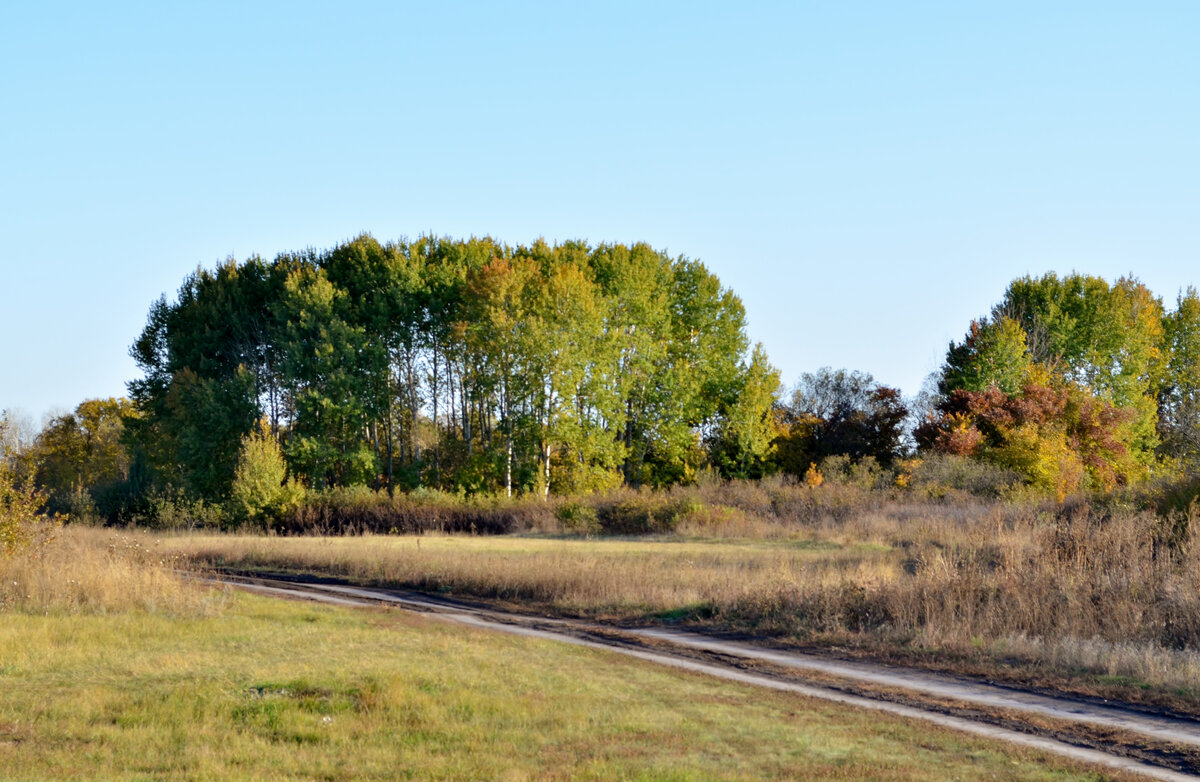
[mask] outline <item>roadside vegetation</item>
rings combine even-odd
[[[502,601],[569,615],[639,622],[683,622],[958,670],[1046,683],[1128,699],[1167,699],[1192,711],[1200,710],[1200,548],[1193,516],[1178,515],[1169,523],[1152,511],[1075,504],[990,502],[960,492],[923,500],[830,482],[818,486],[769,480],[678,489],[668,494],[628,492],[559,504],[556,515],[523,511],[524,504],[459,510],[525,521],[503,536],[427,534],[415,536],[362,535],[326,537],[211,534],[160,538],[163,548],[207,566],[329,574],[357,581]]]
[[[973,491],[1007,499],[1107,498],[1172,486],[1178,511],[1197,495],[1200,454],[1200,296],[1191,288],[1170,306],[1131,276],[1113,282],[1079,273],[1014,279],[991,312],[971,322],[920,394],[907,398],[865,372],[826,368],[804,373],[786,390],[762,347],[750,346],[742,302],[699,262],[637,245],[569,243],[510,246],[494,240],[422,237],[383,244],[366,234],[330,249],[226,262],[186,277],[176,297],[153,302],[144,330],[130,350],[142,374],[129,382],[130,399],[87,400],[25,436],[14,466],[46,493],[49,511],[109,524],[273,529],[350,528],[341,513],[346,495],[381,494],[406,506],[438,497],[554,500],[629,489],[687,487],[714,475],[729,481],[781,476],[817,482],[829,476],[828,459],[879,488],[906,489],[913,461],[959,456],[976,466]],[[382,531],[406,529],[405,512]],[[371,503],[376,528],[387,521]]]

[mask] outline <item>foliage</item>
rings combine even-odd
[[[743,376],[740,380],[741,392],[722,416],[709,444],[710,458],[724,477],[749,479],[762,477],[773,470],[775,441],[780,434],[774,410],[780,386],[780,372],[771,366],[760,342],[754,347],[749,365],[743,370]]]
[[[11,555],[44,538],[42,534],[52,522],[41,514],[46,502],[46,494],[36,486],[31,475],[21,475],[15,464],[15,455],[9,449],[5,432],[8,427],[7,416],[0,413],[0,442],[4,443],[4,450],[0,454],[0,552]]]
[[[894,481],[894,473],[889,469],[883,468],[873,456],[866,456],[854,462],[846,453],[827,457],[817,466],[824,482],[838,485],[849,486],[866,491],[885,488]]]
[[[956,390],[985,391],[994,387],[1007,394],[1018,392],[1031,362],[1028,352],[1025,333],[1016,321],[1008,317],[1001,317],[995,320],[984,319],[973,321],[962,344],[951,343],[939,385],[939,392],[945,396]]]
[[[917,429],[922,444],[942,453],[978,456],[1019,472],[1029,483],[1057,494],[1084,489],[1107,491],[1158,472],[1186,467],[1199,453],[1196,377],[1200,377],[1200,304],[1193,289],[1179,297],[1175,311],[1166,313],[1160,300],[1135,278],[1125,276],[1112,285],[1098,277],[1074,273],[1061,277],[1051,274],[1014,280],[989,317],[973,322],[962,344],[951,343],[939,380],[940,403]]]
[[[1060,278],[1052,273],[1036,279],[1029,276],[1013,281],[992,315],[997,318],[1010,317],[1024,330],[1031,359],[1056,377],[1073,383],[1093,396],[1116,407],[1132,411],[1130,446],[1136,459],[1148,465],[1157,444],[1155,392],[1163,370],[1163,308],[1160,300],[1135,278],[1125,277],[1110,285],[1102,278],[1075,273]]]
[[[689,480],[706,461],[702,435],[724,430],[743,470],[760,470],[765,454],[761,404],[772,373],[762,353],[746,362],[745,314],[740,302],[700,263],[638,246],[545,243],[511,247],[487,238],[462,241],[429,237],[383,245],[366,234],[327,251],[284,254],[269,263],[257,258],[199,270],[185,280],[176,301],[156,301],[132,353],[144,375],[128,385],[138,416],[129,422],[129,440],[144,455],[156,485],[220,503],[230,498],[243,439],[263,417],[282,448],[291,473],[313,488],[363,485],[392,490],[420,485],[481,491],[569,493],[608,489],[620,483],[661,485]]]
[[[992,499],[1012,497],[1015,487],[1024,482],[1021,474],[1000,465],[951,453],[941,453],[932,450],[919,458],[905,461],[897,478],[897,484],[918,494],[933,496],[945,496],[948,490],[963,492],[970,495]]]
[[[1190,287],[1178,297],[1176,309],[1164,318],[1164,351],[1166,359],[1158,400],[1159,433],[1164,454],[1195,465],[1200,458],[1200,299],[1195,288]]]
[[[126,420],[135,413],[129,400],[109,398],[85,400],[71,413],[53,417],[40,432],[31,451],[31,458],[37,463],[37,483],[48,495],[50,508],[57,511],[67,510],[77,519],[95,512],[95,500],[129,478],[130,460],[123,438]]]
[[[278,518],[295,510],[303,499],[303,488],[292,478],[287,477],[283,454],[264,421],[257,430],[244,437],[231,491],[230,506],[233,517],[239,520],[266,526]]]
[[[1109,490],[1143,476],[1145,470],[1133,457],[1131,443],[1135,436],[1130,426],[1135,413],[1096,398],[1073,383],[1029,375],[1018,394],[1008,395],[995,386],[983,391],[954,390],[938,407],[938,416],[919,427],[915,436],[923,447],[939,453],[980,458],[1022,475],[1030,484],[1061,498],[1084,489]]]
[[[835,455],[845,455],[856,461],[870,456],[883,466],[890,466],[900,454],[904,422],[908,414],[897,390],[876,383],[870,374],[825,368],[815,373],[805,373],[788,404],[781,407],[779,415],[781,432],[775,440],[776,458],[781,468],[792,476],[803,477],[813,463]]]

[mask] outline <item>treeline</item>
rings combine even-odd
[[[909,400],[865,373],[827,368],[804,374],[787,394],[761,346],[749,350],[742,302],[700,263],[637,245],[535,244],[513,247],[488,239],[425,238],[384,244],[362,235],[331,249],[228,262],[188,275],[176,298],[156,301],[132,353],[144,375],[129,383],[130,400],[91,400],[49,421],[30,446],[5,449],[10,469],[44,491],[50,510],[117,521],[165,524],[283,523],[327,527],[348,514],[384,531],[411,509],[411,491],[538,498],[693,483],[701,475],[752,479],[780,473],[815,487],[827,482],[937,495],[945,490],[1004,497],[1055,497],[1149,487],[1181,508],[1196,495],[1200,445],[1200,297],[1190,288],[1170,308],[1136,279],[1051,274],[1015,280],[989,314],[971,324],[923,395]]]
[[[127,418],[128,440],[154,480],[211,500],[229,497],[245,440],[263,420],[296,478],[312,489],[363,485],[392,492],[423,486],[471,492],[573,493],[626,485],[660,486],[690,480],[718,448],[728,462],[751,469],[766,456],[769,413],[778,379],[761,348],[749,354],[743,305],[700,263],[637,245],[535,244],[512,247],[489,239],[451,240],[431,237],[383,244],[365,235],[330,249],[230,262],[188,276],[174,301],[159,299],[131,353],[145,376],[128,384],[136,414]]]

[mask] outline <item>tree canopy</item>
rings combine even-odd
[[[898,390],[878,384],[869,373],[824,368],[815,373],[805,373],[793,393],[790,402],[780,407],[780,425],[782,430],[776,442],[778,463],[785,471],[797,476],[803,476],[809,467],[830,456],[845,455],[856,461],[868,456],[885,466],[890,465],[901,453],[904,422],[908,413]]]
[[[247,438],[262,419],[283,450],[290,473],[313,487],[365,485],[392,490],[422,485],[478,491],[574,492],[615,485],[662,485],[687,479],[708,462],[719,430],[723,464],[744,472],[765,454],[763,431],[778,379],[761,350],[748,357],[743,304],[702,263],[637,245],[535,242],[514,248],[489,238],[460,240],[429,237],[383,244],[366,234],[327,251],[280,254],[272,263],[256,257],[198,270],[185,280],[175,301],[156,301],[131,352],[144,376],[128,384],[137,413],[129,429],[158,481],[209,498],[228,497]]]
[[[1196,393],[1200,367],[1200,305],[1192,288],[1180,296],[1175,310],[1167,313],[1160,300],[1132,276],[1110,284],[1100,277],[1074,273],[1061,277],[1051,274],[1014,280],[989,316],[972,323],[962,343],[951,343],[939,379],[940,402],[934,415],[917,429],[917,439],[925,448],[977,456],[1019,471],[1032,483],[1061,494],[1085,488],[1106,489],[1139,479],[1158,467],[1160,456],[1193,461],[1198,453]]]

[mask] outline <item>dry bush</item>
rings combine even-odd
[[[555,527],[553,507],[533,496],[509,499],[497,497],[463,498],[456,495],[427,490],[390,497],[385,493],[359,487],[355,489],[340,489],[309,495],[304,504],[280,520],[278,530],[285,533],[333,534],[462,532],[476,534],[500,534]]]
[[[161,554],[154,540],[144,535],[129,535],[101,529],[66,526],[54,539],[35,549],[11,556],[0,556],[0,611],[19,611],[31,613],[109,613],[135,610],[182,615],[205,614],[219,609],[225,603],[223,593],[188,583],[177,571],[177,557]]]

